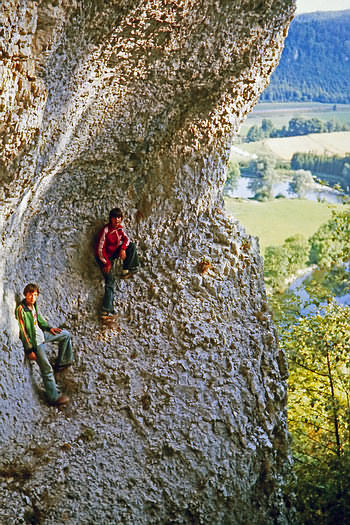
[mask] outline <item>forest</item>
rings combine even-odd
[[[298,16],[292,21],[280,62],[272,76],[268,87],[261,96],[260,101],[280,102],[293,101],[312,101],[338,103],[350,103],[349,83],[350,73],[350,10],[345,11],[308,13]]]
[[[348,192],[350,187],[350,154],[343,157],[338,155],[318,155],[309,151],[308,153],[295,153],[291,160],[290,166],[292,170],[307,170],[316,176],[321,174],[324,179],[328,178],[330,180],[336,180],[339,187]]]

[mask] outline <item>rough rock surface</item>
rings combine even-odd
[[[288,465],[286,414],[286,363],[278,347],[265,296],[261,259],[255,242],[223,211],[221,194],[230,143],[242,120],[256,102],[277,62],[294,8],[294,0],[3,0],[0,5],[0,202],[1,206],[0,315],[1,368],[0,373],[0,523],[8,525],[23,523],[57,524],[281,524],[290,522],[288,502],[283,494]],[[68,326],[73,336],[76,353],[75,369],[60,374],[57,380],[73,400],[64,412],[45,404],[38,368],[24,361],[13,311],[27,281],[38,282],[42,291],[39,300],[42,313],[54,324]],[[125,228],[137,243],[141,258],[140,273],[131,281],[118,283],[117,300],[118,320],[112,328],[103,327],[98,319],[103,283],[92,252],[93,238],[107,216],[108,210],[118,204],[127,212]],[[209,258],[212,267],[202,275],[199,264]]]

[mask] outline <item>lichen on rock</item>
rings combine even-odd
[[[221,197],[231,140],[247,113],[251,110],[277,64],[294,7],[294,0],[138,0],[73,0],[4,0],[0,6],[1,224],[0,298],[2,362],[0,386],[1,455],[0,476],[3,523],[37,522],[42,524],[81,523],[168,524],[172,523],[243,524],[289,523],[288,497],[283,492],[289,467],[286,416],[286,367],[266,304],[262,261],[256,244],[235,220],[226,216]],[[76,355],[74,370],[62,373],[58,381],[73,400],[65,412],[46,405],[41,393],[41,381],[36,367],[24,362],[13,312],[26,282],[38,281],[41,291],[39,302],[42,313],[55,324],[65,324],[72,333]],[[119,315],[114,327],[101,326],[98,316],[104,286],[93,253],[93,238],[116,204],[125,210],[125,228],[138,245],[142,267],[133,280],[117,282],[116,307]],[[209,259],[211,267],[199,272],[199,264]]]

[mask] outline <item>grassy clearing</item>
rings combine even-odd
[[[264,253],[267,246],[274,245],[282,245],[285,239],[298,233],[302,234],[307,238],[317,231],[320,225],[326,222],[331,218],[332,210],[342,206],[305,200],[293,199],[276,199],[272,201],[262,203],[257,201],[239,199],[225,198],[225,205],[227,212],[242,223],[248,233],[259,238],[261,252]]]

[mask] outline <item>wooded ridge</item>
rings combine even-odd
[[[291,24],[280,63],[271,77],[270,84],[261,97],[260,101],[310,101],[344,103],[350,103],[349,79],[350,75],[350,10],[334,12],[322,12],[310,13],[297,16]]]

